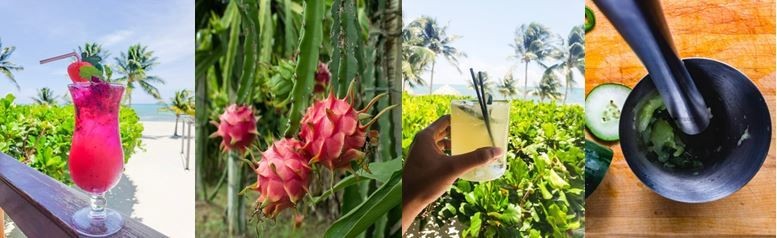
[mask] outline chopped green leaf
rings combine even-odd
[[[87,79],[91,79],[92,77],[96,77],[102,79],[103,79],[102,74],[102,72],[95,67],[94,66],[90,66],[86,65],[88,66],[82,66],[79,70],[79,76],[82,78]]]

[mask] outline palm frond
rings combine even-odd
[[[121,52],[119,57],[114,58],[116,62],[116,73],[123,76],[114,80],[114,81],[123,83],[128,87],[127,96],[130,97],[136,83],[142,88],[144,92],[159,100],[161,96],[156,86],[157,85],[165,84],[164,80],[156,76],[151,76],[147,74],[157,65],[158,58],[153,55],[153,51],[148,50],[147,47],[139,44],[134,44],[129,47],[126,52]]]
[[[158,89],[154,86],[145,81],[140,81],[136,82],[138,83],[145,93],[146,93],[158,100],[161,99],[161,96]]]
[[[8,61],[16,48],[13,46],[3,48],[2,41],[0,38],[0,71],[4,76],[10,80],[13,85],[18,89],[19,91],[20,87],[13,74],[13,71],[22,71],[24,68],[9,61]]]

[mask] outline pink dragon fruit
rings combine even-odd
[[[321,93],[325,91],[326,87],[329,83],[331,78],[331,74],[328,68],[328,65],[322,62],[319,62],[317,70],[315,74],[315,79],[316,83],[314,87],[314,93]]]
[[[303,143],[295,139],[282,139],[277,141],[266,151],[262,153],[262,157],[255,172],[257,173],[257,189],[260,194],[258,201],[260,202],[264,215],[271,218],[276,216],[283,210],[294,206],[307,192],[308,184],[309,186],[311,169],[308,164],[309,162],[301,148]]]
[[[352,95],[340,100],[331,93],[328,98],[315,102],[307,111],[302,120],[299,136],[305,143],[303,149],[312,157],[310,163],[319,163],[332,170],[339,169],[350,169],[350,161],[360,161],[365,155],[361,150],[365,144],[366,136],[366,130],[380,115],[393,107],[389,107],[380,112],[373,120],[364,125],[360,125],[359,115],[367,111],[380,98],[386,94],[377,95],[364,109],[358,111],[354,109],[350,100]],[[347,95],[351,95],[351,89]]]
[[[222,137],[221,149],[227,151],[231,151],[238,150],[241,154],[245,152],[247,147],[251,145],[255,139],[258,133],[256,129],[256,119],[252,107],[234,104],[229,106],[219,118],[220,122],[212,122],[219,129],[210,136],[213,137]]]

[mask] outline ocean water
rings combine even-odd
[[[566,104],[573,104],[584,105],[585,99],[585,93],[584,88],[570,88],[569,93],[567,97]],[[475,91],[467,85],[447,85],[459,92],[463,96],[470,96],[475,97]],[[428,86],[421,86],[412,88],[412,95],[428,95],[429,91]],[[503,99],[502,95],[495,90],[495,95],[492,95],[497,99]],[[432,92],[446,85],[444,83],[440,85],[434,85]],[[539,101],[539,97],[528,95],[529,99]],[[565,88],[561,88],[562,98],[559,99],[559,104],[563,99],[563,95]],[[519,92],[517,99],[522,98],[523,94]],[[546,102],[550,101],[547,98]]]
[[[134,104],[130,107],[133,108],[139,117],[141,121],[175,121],[176,118],[174,113],[166,111],[160,111],[165,105],[157,104]]]

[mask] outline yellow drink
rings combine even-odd
[[[490,105],[488,105],[490,124],[494,141],[494,145],[492,143],[483,118],[480,106],[476,100],[457,100],[451,102],[451,151],[452,155],[457,155],[467,153],[483,147],[488,147],[495,146],[507,150],[507,142],[508,136],[510,103],[507,101],[495,101]],[[506,169],[506,162],[505,155],[504,155],[490,163],[471,170],[459,178],[471,181],[487,181],[496,179],[502,176]]]

